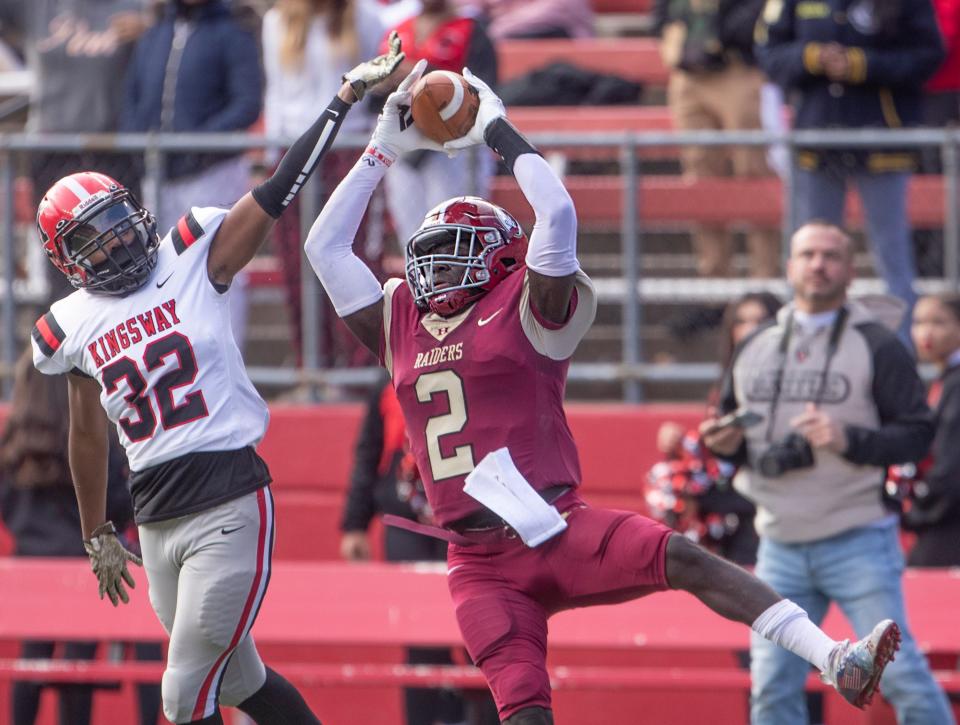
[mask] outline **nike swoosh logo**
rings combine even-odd
[[[503,308],[499,308],[498,310],[493,313],[493,314],[486,318],[482,318],[478,319],[478,326],[484,326],[490,322],[501,312]]]
[[[225,528],[221,528],[221,532],[219,532],[223,535],[226,535],[232,533],[245,527],[245,525],[242,525],[231,529]]]
[[[464,565],[460,564],[462,565],[456,565],[453,567],[448,569],[447,572],[448,576],[458,569],[462,567]]]
[[[163,281],[159,282],[156,283],[156,288],[160,288],[165,285],[168,280],[173,276],[173,272],[171,272]]]

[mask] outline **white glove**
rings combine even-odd
[[[418,150],[444,151],[443,146],[423,135],[413,122],[411,110],[412,102],[412,88],[420,78],[427,65],[426,59],[421,59],[393,93],[388,96],[371,139],[371,144],[392,160],[403,154]]]
[[[395,29],[390,35],[388,42],[389,52],[361,63],[342,76],[342,80],[349,83],[357,100],[362,100],[367,90],[381,82],[391,75],[406,56],[401,50],[401,40]]]
[[[94,574],[97,576],[99,584],[99,594],[101,601],[106,593],[115,608],[118,604],[118,599],[128,604],[129,597],[123,585],[124,580],[130,588],[135,588],[135,582],[127,567],[127,561],[142,567],[142,559],[123,547],[116,534],[116,530],[112,522],[108,521],[92,531],[91,538],[83,541],[84,548],[90,560]]]
[[[498,118],[506,116],[505,106],[502,101],[483,80],[472,74],[469,68],[464,67],[462,76],[479,92],[480,103],[475,124],[467,134],[460,138],[447,141],[443,148],[449,152],[455,151],[475,145],[484,143],[484,132],[488,125]]]

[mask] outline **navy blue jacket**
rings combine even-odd
[[[227,6],[220,0],[212,0],[208,4],[191,7],[188,13],[178,15],[177,4],[170,2],[162,19],[145,33],[138,43],[126,77],[125,100],[121,114],[121,130],[131,132],[162,131],[183,132],[225,132],[245,129],[255,122],[262,108],[263,84],[258,48],[254,37],[233,19]],[[187,23],[190,30],[179,61],[175,52],[171,55],[176,22]],[[167,169],[170,176],[179,176],[199,169],[194,155],[192,164],[184,157]],[[165,104],[173,110],[169,118],[163,113]],[[168,73],[175,82],[164,83]]]
[[[935,73],[945,56],[944,47],[930,0],[768,0],[756,29],[756,57],[766,73],[790,95],[795,109],[795,128],[820,128],[907,127],[921,124],[923,84]],[[879,153],[840,153],[842,157],[875,172],[905,170],[913,165],[911,155],[888,151]],[[819,47],[828,43],[838,43],[846,47],[851,69],[850,78],[842,82],[830,81],[818,63]],[[814,166],[819,155],[808,153],[800,157],[801,166]]]

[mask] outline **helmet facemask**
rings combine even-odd
[[[461,310],[487,291],[485,287],[490,280],[488,257],[506,244],[496,228],[453,224],[442,224],[422,228],[412,236],[406,247],[406,276],[417,305],[446,317]]]
[[[124,295],[140,288],[156,265],[159,242],[155,218],[135,200],[129,192],[124,191],[112,198],[108,204],[95,206],[92,213],[82,214],[78,219],[66,223],[57,232],[63,252],[65,273],[75,287],[93,290],[112,295]]]

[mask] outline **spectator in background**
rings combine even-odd
[[[404,419],[393,386],[385,379],[372,390],[355,451],[353,470],[342,521],[341,556],[350,561],[371,559],[371,550],[367,530],[376,513],[387,513],[426,523],[432,523],[432,513],[427,502],[416,464],[408,446]],[[449,689],[406,688],[405,693],[406,725],[433,725],[437,723],[464,723],[497,725],[499,718],[488,692],[478,702],[467,702],[461,694]],[[383,534],[386,561],[446,561],[447,542],[387,525]],[[410,648],[406,660],[411,664],[453,664],[449,650],[433,648]]]
[[[315,121],[316,113],[340,87],[342,75],[364,58],[375,56],[379,41],[386,31],[377,0],[280,0],[264,17],[262,32],[263,59],[266,78],[266,95],[264,111],[265,131],[269,137],[296,139]],[[273,240],[281,261],[293,340],[298,362],[302,365],[302,322],[301,279],[302,245],[300,202],[298,198],[279,220]],[[356,149],[328,152],[314,182],[321,199],[325,199],[334,185],[346,174],[356,157]],[[347,116],[342,125],[341,134],[369,132],[374,117],[359,107]],[[324,330],[324,348],[331,355],[357,347],[353,343],[333,345],[332,330]],[[324,364],[349,364],[353,360],[333,360],[320,361]],[[331,310],[324,319],[334,321],[336,317]]]
[[[755,564],[758,541],[753,524],[755,507],[732,488],[732,479],[737,467],[713,457],[703,445],[697,431],[686,431],[679,423],[668,421],[660,425],[656,446],[665,459],[653,467],[648,474],[646,499],[651,517],[663,522],[714,552],[738,564],[751,565]],[[782,303],[771,292],[748,293],[729,303],[724,311],[721,329],[721,364],[725,376],[736,346],[759,327],[772,321]],[[708,405],[716,406],[719,396],[718,386],[713,387],[708,397]]]
[[[722,0],[710,4],[690,0],[657,0],[654,10],[656,28],[661,37],[661,53],[670,73],[668,100],[675,127],[680,131],[761,129],[761,90],[764,84],[764,74],[757,68],[753,53],[753,30],[764,0]],[[764,147],[733,147],[689,146],[681,149],[681,161],[685,175],[691,178],[728,177],[761,177],[771,175]],[[734,239],[729,230],[719,227],[703,226],[694,230],[693,240],[698,272],[703,277],[729,277],[732,273]],[[750,276],[764,278],[778,277],[781,248],[779,230],[749,229],[746,235]]]
[[[801,0],[769,0],[756,29],[756,51],[763,69],[793,98],[795,128],[893,128],[918,125],[922,120],[922,88],[944,59],[943,45],[930,0],[876,0],[872,2],[828,0],[817,5],[823,11],[809,12]],[[794,178],[795,222],[797,226],[818,218],[842,226],[848,181],[855,184],[864,208],[867,235],[873,250],[875,265],[890,291],[911,307],[917,298],[912,286],[916,275],[907,206],[907,185],[916,161],[914,153],[894,148],[846,149],[807,149],[798,151]],[[901,339],[909,345],[909,314],[900,328]]]
[[[139,41],[126,75],[120,130],[127,132],[197,133],[243,131],[256,121],[262,108],[262,77],[256,38],[233,18],[229,6],[222,0],[170,0],[161,7],[161,18]],[[166,156],[165,178],[158,194],[157,223],[162,236],[193,206],[228,208],[249,190],[251,184],[249,161],[242,151],[211,153],[174,153]],[[247,303],[245,274],[234,278],[231,311],[233,332],[242,351],[245,337]]]
[[[914,309],[912,325],[913,340],[920,360],[934,364],[940,373],[928,390],[928,402],[935,412],[936,432],[929,456],[914,469],[914,475],[902,480],[904,512],[901,520],[904,528],[916,532],[916,540],[907,561],[910,566],[925,567],[960,566],[960,447],[956,444],[960,437],[960,294],[944,294],[920,298]]]
[[[421,150],[404,155],[392,167],[385,180],[387,205],[401,247],[419,227],[426,213],[439,203],[456,195],[486,195],[493,168],[493,159],[485,149],[477,154],[466,152],[451,158],[442,152]],[[427,71],[442,70],[460,73],[465,66],[491,86],[496,86],[498,56],[481,20],[458,13],[452,0],[423,0],[421,13],[400,24],[396,29],[401,37],[406,59],[391,79],[373,91],[384,95],[394,89],[419,59],[427,59]]]
[[[16,35],[22,43],[27,66],[33,77],[28,115],[28,130],[37,133],[116,133],[123,96],[122,78],[129,63],[135,42],[146,26],[145,0],[0,0],[0,23],[6,31]],[[97,168],[122,181],[131,181],[133,163],[129,155],[92,151],[77,152],[39,152],[32,154],[30,162],[35,208],[44,192],[59,178],[82,169]]]
[[[457,0],[460,7],[482,13],[489,19],[488,33],[493,40],[516,39],[584,38],[594,36],[594,19],[591,5],[588,0]]]
[[[934,9],[945,47],[946,57],[937,71],[925,86],[924,111],[924,125],[935,127],[956,126],[960,120],[960,0],[933,0]],[[939,149],[927,149],[923,156],[923,171],[927,173],[941,173],[942,169]]]
[[[960,122],[960,3],[956,0],[933,0],[934,8],[946,51],[946,57],[936,74],[926,83],[923,105],[923,124],[935,128],[954,127]],[[914,235],[918,272],[920,276],[942,277],[946,272],[944,265],[944,238],[942,228],[918,229]],[[940,146],[922,147],[920,154],[920,171],[926,174],[942,174],[943,168]]]
[[[933,438],[933,422],[914,363],[903,345],[868,305],[846,299],[854,274],[852,239],[841,229],[821,221],[803,225],[792,237],[787,273],[795,298],[778,313],[776,324],[763,328],[740,345],[724,382],[719,413],[724,414],[744,407],[765,417],[761,424],[744,430],[736,427],[717,428],[714,415],[700,425],[704,443],[716,455],[739,465],[735,488],[756,504],[760,540],[756,576],[795,602],[815,622],[822,621],[831,602],[837,602],[857,633],[865,634],[878,617],[893,619],[903,631],[900,650],[879,681],[884,695],[893,705],[900,723],[939,725],[954,723],[947,702],[909,630],[901,582],[903,563],[896,521],[881,504],[882,471],[895,462],[920,460]],[[801,659],[754,635],[751,641],[752,725],[800,725],[808,722],[803,693],[810,666]]]
[[[33,367],[28,349],[16,364],[10,416],[0,442],[0,508],[4,524],[14,539],[14,557],[86,557],[82,542],[80,519],[67,458],[67,383],[63,376],[44,376]],[[109,460],[107,498],[107,511],[122,531],[132,519],[133,511],[126,485],[126,460],[117,442],[113,441]],[[59,725],[89,725],[91,720],[93,685],[60,684]],[[12,725],[34,725],[43,684],[36,682],[15,682],[12,688]],[[93,660],[97,642],[66,642],[62,651],[64,659]],[[57,646],[54,642],[31,641],[23,643],[21,657],[25,659],[51,658]],[[156,707],[153,711],[154,724],[158,711]]]

